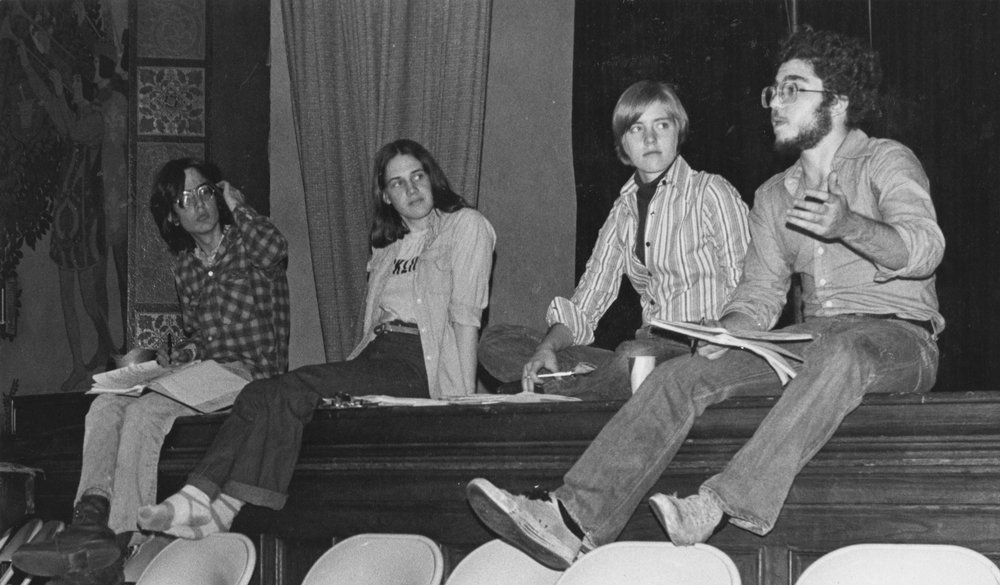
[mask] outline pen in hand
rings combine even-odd
[[[693,356],[696,354],[698,345],[698,339],[694,337],[690,337],[690,355]],[[705,323],[705,319],[706,318],[702,317],[698,324],[704,327]]]

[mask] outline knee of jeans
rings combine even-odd
[[[635,340],[627,340],[618,345],[615,350],[616,357],[632,357],[653,355],[650,349],[648,342]]]

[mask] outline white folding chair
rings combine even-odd
[[[24,544],[31,541],[39,532],[43,526],[43,521],[40,519],[31,519],[24,525],[12,536],[8,540],[2,550],[0,550],[0,567],[5,567],[0,578],[0,585],[6,585],[11,581],[14,576],[15,570],[11,563],[13,553]]]
[[[824,555],[807,568],[797,580],[795,585],[832,585],[837,584],[870,585],[1000,585],[1000,571],[994,563],[981,554],[966,548],[951,545],[913,544],[860,544],[840,548]]]
[[[236,533],[214,533],[205,538],[198,540],[177,539],[169,544],[150,562],[140,577],[136,585],[246,585],[251,579],[256,562],[256,552],[252,541],[244,535]]]
[[[736,566],[728,556],[717,548],[703,544],[679,547],[667,542],[648,542],[626,541],[602,546],[585,555],[571,566],[558,581],[558,585],[647,585],[669,583],[673,585],[740,585],[741,581]]]
[[[446,585],[506,585],[514,583],[520,585],[555,585],[563,573],[546,567],[519,550],[500,540],[492,540],[477,548],[460,561],[446,581]]]
[[[124,566],[124,579],[126,583],[136,583],[150,563],[158,556],[160,552],[175,540],[175,538],[167,535],[159,534],[140,545],[133,555],[128,558]]]
[[[437,544],[429,538],[417,535],[385,534],[360,534],[346,539],[336,544],[318,559],[307,574],[302,585],[440,585],[443,574],[443,557]]]

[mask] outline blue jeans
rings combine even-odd
[[[176,418],[199,413],[176,401],[156,393],[147,393],[138,398],[104,394],[97,396],[86,415],[81,475],[76,502],[84,495],[102,495],[111,501],[109,527],[117,533],[137,530],[137,514],[140,507],[156,504],[158,464],[162,445]]]
[[[650,332],[648,328],[643,328],[636,332],[636,339],[621,343],[614,352],[589,346],[573,346],[559,351],[556,355],[560,370],[570,370],[582,361],[594,364],[598,368],[589,374],[545,380],[544,393],[572,396],[587,400],[627,399],[631,397],[629,358],[637,356],[654,356],[658,364],[689,352],[689,346],[676,340],[664,338]],[[521,379],[524,365],[530,360],[544,336],[542,332],[522,326],[500,324],[487,327],[480,338],[478,360],[495,379],[505,383],[515,382]]]
[[[353,360],[301,367],[277,377],[252,382],[243,389],[209,449],[188,479],[188,483],[216,499],[220,491],[245,502],[280,510],[287,500],[287,490],[300,452],[303,428],[311,419],[322,399],[343,392],[354,396],[376,394],[404,397],[429,397],[428,384],[420,336],[402,333],[387,333],[378,336]]]
[[[591,545],[603,545],[616,539],[635,510],[655,484],[681,446],[694,421],[707,407],[732,396],[781,395],[749,441],[739,450],[723,471],[707,480],[701,488],[717,495],[732,523],[761,535],[771,531],[798,472],[830,438],[846,415],[859,405],[865,393],[929,392],[936,380],[938,347],[928,332],[911,323],[858,316],[815,318],[784,330],[813,332],[814,341],[783,345],[805,358],[793,380],[783,389],[776,374],[764,360],[745,350],[731,349],[715,361],[698,356],[678,358],[655,368],[633,397],[608,423],[564,478],[564,484],[554,492],[586,532]]]

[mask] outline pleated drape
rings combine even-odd
[[[490,20],[490,0],[465,0],[450,2],[435,0],[282,0],[295,124],[302,167],[310,243],[326,357],[328,361],[344,359],[359,339],[369,253],[368,235],[371,217],[372,159],[383,143],[400,138],[413,138],[428,148],[444,169],[454,189],[475,206],[478,196]]]

